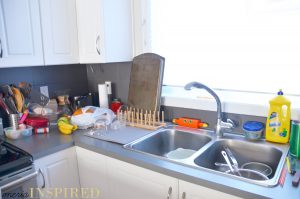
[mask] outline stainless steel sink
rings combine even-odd
[[[235,179],[242,180],[247,182],[264,186],[273,186],[277,185],[285,159],[289,149],[288,145],[270,143],[263,140],[256,142],[248,142],[243,136],[231,134],[227,134],[223,138],[218,138],[213,131],[203,130],[196,130],[175,126],[171,126],[154,132],[146,136],[123,146],[127,149],[161,158],[165,160],[174,162],[191,167],[200,169],[205,171],[227,176]],[[216,166],[214,162],[225,163],[223,156],[221,154],[221,150],[224,150],[224,146],[230,148],[240,167],[245,163],[252,162],[258,162],[266,164],[272,168],[272,172],[269,177],[269,180],[255,180],[242,177],[224,172],[230,169],[224,167]],[[167,154],[179,148],[193,150],[196,152],[184,159],[173,159],[168,158]]]
[[[261,144],[248,142],[244,141],[229,139],[221,139],[216,141],[206,150],[197,157],[195,158],[194,163],[200,167],[209,169],[214,171],[221,172],[226,175],[230,175],[230,177],[234,177],[241,178],[232,174],[223,173],[230,169],[223,166],[216,166],[215,162],[227,164],[226,163],[221,153],[221,152],[226,146],[230,149],[237,160],[239,167],[246,163],[253,162],[257,162],[265,164],[272,168],[272,173],[268,176],[269,180],[256,180],[244,178],[242,179],[251,182],[255,181],[255,183],[267,186],[273,186],[277,184],[279,178],[281,173],[281,169],[284,163],[286,155],[282,149],[270,145],[273,144],[265,143]]]
[[[194,133],[191,131],[184,131],[176,129],[165,129],[149,135],[131,143],[125,146],[125,148],[130,148],[130,149],[150,154],[162,157],[166,157],[168,153],[175,150],[179,148],[188,149],[192,150],[197,151],[213,139],[209,136],[204,134]]]

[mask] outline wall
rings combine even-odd
[[[28,67],[8,68],[0,68],[0,84],[14,84],[18,85],[19,82],[24,81],[28,82],[32,85],[34,89],[39,91],[39,87],[42,86],[47,85],[49,90],[50,97],[55,97],[55,91],[62,90],[70,90],[70,95],[81,95],[87,93],[88,89],[86,69],[86,65],[73,64],[75,65],[67,65],[45,66]]]
[[[97,85],[106,81],[111,81],[113,85],[113,92],[114,96],[122,100],[122,102],[126,104],[128,95],[130,78],[131,66],[131,62],[126,62],[124,63],[95,64],[87,65],[87,74],[88,84],[89,90],[93,92],[97,92]],[[216,124],[217,116],[216,112],[210,111],[199,110],[165,106],[161,108],[165,111],[165,117],[167,121],[171,121],[173,118],[182,117],[184,116],[189,117],[201,119],[205,122],[209,123],[209,129],[214,129]],[[236,130],[237,132],[242,133],[242,124],[246,121],[260,121],[264,123],[266,122],[266,118],[262,117],[243,115],[237,114],[225,113],[224,116],[226,118],[230,118],[237,122],[238,126],[239,126]]]

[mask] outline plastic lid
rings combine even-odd
[[[243,128],[248,131],[259,131],[263,129],[264,128],[264,124],[260,122],[252,121],[248,121],[244,123]]]
[[[280,95],[283,95],[284,94],[281,89],[280,89],[278,93],[276,94]]]

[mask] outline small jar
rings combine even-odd
[[[264,124],[262,122],[252,121],[248,121],[244,123],[243,128],[246,139],[254,141],[255,140],[259,140],[261,138],[264,127]]]

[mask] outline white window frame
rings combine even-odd
[[[223,112],[231,113],[267,117],[269,106],[269,100],[275,97],[276,93],[266,93],[252,92],[238,91],[222,90],[214,89],[220,98],[222,103]],[[163,86],[162,93],[162,105],[175,107],[213,111],[217,110],[215,101],[208,93],[203,90],[196,89],[191,91],[185,91],[183,87],[177,86],[170,86]],[[150,12],[148,4],[151,0],[133,0],[133,16],[134,48],[134,55],[136,56],[143,53],[151,52],[151,47],[149,42],[150,34],[149,36],[150,22]],[[300,120],[300,96],[292,95],[285,96],[291,101],[291,120]]]

